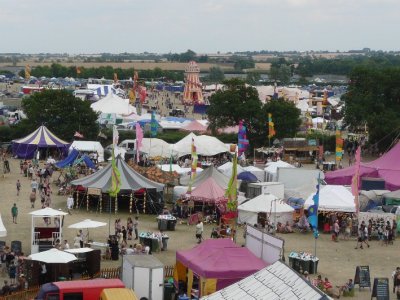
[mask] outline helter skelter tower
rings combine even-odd
[[[204,102],[202,91],[202,85],[200,81],[199,76],[200,70],[196,62],[190,61],[187,66],[185,70],[185,84],[183,98],[183,102],[190,105],[197,104],[203,104]]]

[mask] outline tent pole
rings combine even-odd
[[[111,197],[109,194],[109,229],[108,231],[110,237],[111,220]]]

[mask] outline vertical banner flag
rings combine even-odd
[[[275,129],[274,128],[274,124],[272,120],[272,114],[270,113],[268,113],[268,129],[269,127],[268,136],[269,139],[276,135]]]
[[[118,82],[118,78],[117,73],[114,73],[114,83],[116,84]]]
[[[118,143],[119,138],[119,134],[117,128],[118,127],[114,125],[113,128],[113,146],[115,147]]]
[[[142,146],[143,136],[143,131],[138,121],[136,124],[136,153],[137,163],[139,163],[140,154],[140,150]]]
[[[225,197],[228,198],[227,206],[227,210],[232,211],[236,211],[237,207],[237,156],[236,151],[233,158],[232,167],[232,174],[230,179],[228,185],[227,189],[225,193]]]
[[[110,188],[108,192],[109,192],[110,197],[117,197],[118,194],[120,190],[121,184],[120,173],[116,165],[115,155],[114,153],[114,149],[113,147],[112,153],[112,157],[111,180],[111,184]]]
[[[313,230],[315,239],[316,238],[318,238],[318,211],[319,201],[320,181],[320,173],[318,176],[318,180],[317,187],[316,185],[317,190],[313,197],[314,204],[313,205],[309,207],[308,212],[309,213],[308,220],[311,227]]]
[[[361,147],[359,146],[356,151],[355,156],[355,171],[354,175],[352,179],[352,183],[351,187],[352,189],[352,193],[354,197],[354,199],[357,215],[359,212],[359,177],[361,158]]]
[[[191,172],[188,190],[187,189],[187,194],[191,194],[192,188],[192,186],[196,177],[197,166],[198,160],[198,156],[196,151],[196,147],[194,143],[194,139],[192,137],[191,154],[192,161],[191,166]]]
[[[341,137],[341,132],[340,130],[336,130],[336,163],[339,164],[339,163],[342,159],[343,153],[343,139]]]
[[[240,157],[247,149],[249,144],[249,140],[247,139],[246,130],[246,126],[243,125],[243,121],[241,121],[239,122],[238,141],[238,156]]]
[[[274,90],[273,99],[278,99],[277,83],[275,80],[274,86]]]
[[[25,79],[28,80],[29,80],[31,75],[30,76],[31,69],[29,65],[26,65],[25,68]]]
[[[156,120],[155,113],[155,111],[152,111],[151,118],[151,137],[153,137],[153,138],[157,136],[158,124]]]

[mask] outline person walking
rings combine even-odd
[[[196,237],[198,241],[196,242],[200,243],[201,243],[201,242],[203,238],[202,236],[204,228],[203,225],[202,221],[199,220],[196,226]]]
[[[31,205],[31,208],[34,208],[35,203],[36,199],[36,192],[32,190],[29,197]]]
[[[70,194],[67,199],[67,209],[69,214],[72,215],[71,210],[72,208],[73,210],[74,202],[74,197],[73,199],[72,194]]]
[[[133,227],[135,234],[135,240],[138,240],[138,228],[139,224],[138,220],[138,216],[136,216],[134,221],[133,222]]]
[[[18,196],[19,196],[21,188],[21,184],[19,178],[16,183],[17,195]]]
[[[11,209],[11,212],[14,225],[15,224],[17,224],[18,209],[16,205],[16,203],[14,203]]]

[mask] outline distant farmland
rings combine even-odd
[[[42,62],[32,61],[21,61],[17,63],[17,67],[25,67],[25,65],[29,65],[30,67],[41,66],[49,66],[54,63],[57,63],[67,67],[72,66],[78,66],[86,68],[96,68],[101,67],[110,66],[114,68],[119,68],[124,69],[133,68],[137,70],[144,70],[158,68],[165,70],[178,71],[182,71],[186,69],[187,63],[174,62],[143,62],[139,61],[127,62],[86,62],[78,61],[74,62],[60,61],[46,61]],[[206,72],[212,67],[220,67],[223,71],[228,72],[234,72],[233,63],[198,63],[199,67],[202,72]],[[270,67],[270,63],[256,63],[255,70],[262,71],[267,71]],[[11,65],[8,63],[0,63],[0,67],[8,67]]]

